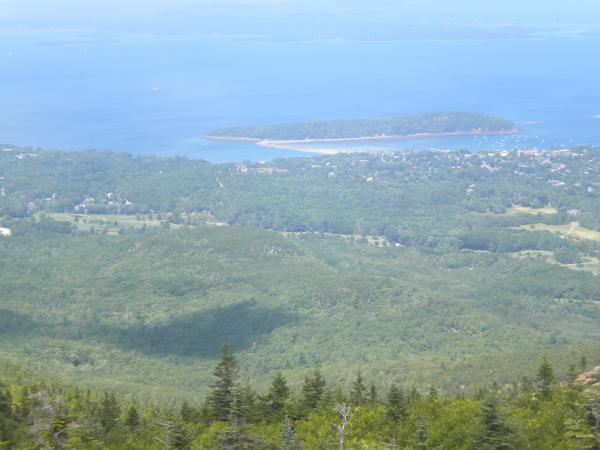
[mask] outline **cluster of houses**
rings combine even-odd
[[[491,152],[470,152],[435,150],[427,152],[402,152],[394,154],[387,153],[375,155],[370,159],[364,155],[352,160],[350,167],[344,167],[343,162],[336,161],[337,165],[332,166],[329,161],[310,165],[312,169],[327,170],[327,176],[331,178],[334,174],[354,175],[371,182],[394,171],[400,171],[415,176],[422,175],[424,168],[428,174],[432,174],[437,170],[481,170],[492,173],[497,172],[508,172],[512,175],[527,177],[531,176],[540,177],[540,167],[547,176],[547,183],[556,188],[574,187],[590,194],[600,188],[600,152],[596,149],[574,149],[560,148],[551,150],[541,150],[537,149]],[[581,164],[573,164],[585,158],[586,166],[582,168]],[[364,173],[370,169],[374,171]]]

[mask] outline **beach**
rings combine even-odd
[[[252,142],[259,146],[267,148],[301,152],[322,154],[329,155],[341,153],[362,153],[366,151],[365,147],[346,146],[340,147],[341,146],[330,147],[326,145],[329,143],[344,143],[376,141],[404,141],[420,139],[469,136],[487,136],[510,135],[520,132],[517,128],[499,132],[487,132],[479,130],[475,130],[468,132],[426,133],[421,133],[406,135],[384,135],[344,138],[309,139],[293,140],[260,139],[245,137],[214,136],[210,135],[202,137],[207,140],[224,141],[229,141]],[[323,144],[321,146],[313,144]]]

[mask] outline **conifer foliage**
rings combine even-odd
[[[214,375],[216,380],[212,387],[212,391],[209,400],[213,420],[225,421],[229,419],[232,407],[234,389],[238,381],[239,371],[239,366],[234,356],[226,344],[221,349],[221,358],[214,371]]]
[[[536,387],[526,380],[508,385],[461,391],[456,395],[434,389],[413,389],[407,396],[400,386],[392,383],[382,400],[367,392],[365,378],[361,373],[347,388],[329,385],[319,371],[312,372],[298,391],[289,387],[284,375],[276,372],[262,396],[252,386],[239,384],[238,364],[232,353],[224,346],[216,370],[212,392],[205,400],[188,398],[183,401],[142,401],[122,394],[85,392],[62,386],[14,377],[10,380],[0,380],[0,450],[46,449],[113,450],[286,450],[331,449],[356,450],[373,448],[412,449],[512,450],[521,449],[599,450],[600,446],[600,390],[579,386],[571,382],[557,383],[558,377],[549,361],[544,358],[536,374]],[[215,414],[226,409],[226,420]],[[350,404],[350,399],[364,402],[359,405]]]

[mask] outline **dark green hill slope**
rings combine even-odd
[[[431,152],[390,155],[358,155],[282,160],[269,164],[211,165],[202,161],[96,153],[67,153],[11,148],[0,152],[0,226],[12,235],[0,237],[0,356],[86,384],[110,388],[161,389],[182,395],[206,390],[217,350],[223,342],[232,346],[250,380],[260,383],[275,370],[282,370],[295,385],[316,366],[333,380],[341,381],[359,368],[382,385],[392,380],[422,386],[432,383],[445,388],[507,380],[531,370],[541,353],[551,353],[556,361],[573,361],[572,352],[593,354],[599,339],[600,244],[599,151],[591,148],[537,152],[514,152],[482,154]]]
[[[238,355],[247,374],[258,383],[275,370],[282,370],[296,383],[308,371],[320,366],[333,379],[341,380],[359,367],[383,384],[393,378],[404,383],[437,384],[451,389],[461,384],[503,380],[511,372],[529,368],[525,362],[530,355],[544,351],[569,352],[572,347],[593,348],[600,338],[600,310],[594,302],[599,280],[587,272],[573,272],[538,261],[519,260],[510,256],[463,253],[445,256],[458,258],[458,262],[403,247],[377,248],[363,244],[280,236],[273,232],[238,227],[204,228],[169,231],[130,232],[124,236],[64,235],[39,237],[19,236],[0,242],[1,324],[1,354],[40,369],[101,386],[156,385],[178,391],[203,391],[209,382],[211,366],[221,344],[228,343]],[[494,368],[497,360],[505,361],[503,368]]]

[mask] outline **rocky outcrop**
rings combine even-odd
[[[574,384],[582,386],[593,387],[600,387],[600,366],[598,366],[593,369],[580,375],[575,379]]]

